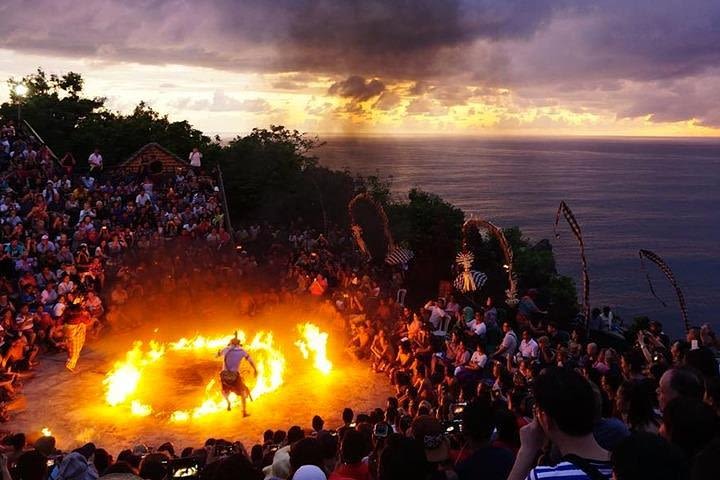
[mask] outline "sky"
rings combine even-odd
[[[720,134],[720,1],[712,0],[194,0],[2,0],[0,8],[0,78],[21,77],[40,67],[49,73],[81,72],[87,95],[106,97],[111,108],[128,113],[141,99],[174,120],[186,119],[207,133],[230,136],[275,123],[318,134],[397,135],[567,135],[716,136]],[[0,102],[8,98],[8,86],[0,84]]]

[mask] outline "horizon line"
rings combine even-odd
[[[713,140],[720,141],[720,135],[635,135],[613,134],[600,134],[584,133],[580,134],[564,133],[459,133],[425,132],[380,133],[376,132],[322,132],[304,131],[297,129],[301,133],[312,136],[338,138],[424,138],[428,139],[437,138],[451,138],[504,139],[602,139],[667,140]],[[251,132],[213,131],[205,134],[213,137],[217,135],[224,140],[247,135]],[[284,126],[291,130],[296,130],[288,126]]]

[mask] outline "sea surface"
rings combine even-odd
[[[720,329],[720,139],[663,139],[605,138],[601,139],[399,138],[351,138],[329,137],[324,145],[315,151],[323,165],[366,175],[377,174],[392,178],[393,191],[400,198],[414,187],[436,193],[461,208],[469,215],[485,218],[502,227],[519,226],[530,240],[550,239],[553,245],[559,272],[576,278],[579,295],[581,270],[578,244],[563,219],[556,239],[553,228],[559,202],[564,199],[574,213],[583,231],[591,281],[590,295],[593,306],[610,305],[627,321],[640,314],[662,321],[668,333],[676,337],[683,332],[677,300],[663,274],[652,263],[644,262],[659,296],[667,303],[666,308],[651,294],[637,254],[640,248],[654,251],[670,265],[686,297],[691,324],[710,323]]]

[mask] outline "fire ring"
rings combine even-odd
[[[221,365],[219,361],[215,363],[215,368],[205,369],[213,372],[210,378],[198,378],[200,384],[205,384],[202,402],[193,407],[169,411],[157,411],[152,403],[143,399],[142,392],[152,387],[143,384],[143,379],[169,359],[186,359],[193,356],[206,364],[216,357],[217,352],[229,344],[230,336],[210,337],[197,335],[189,339],[182,338],[174,342],[161,342],[153,340],[146,343],[137,340],[122,360],[116,362],[103,381],[105,389],[105,402],[112,407],[128,409],[132,417],[146,417],[153,415],[166,418],[169,422],[182,423],[224,410],[226,406],[216,379]],[[257,376],[252,375],[249,368],[241,369],[241,374],[250,388],[252,398],[256,399],[277,390],[283,383],[286,370],[286,359],[280,347],[275,343],[272,332],[260,331],[254,334],[250,340],[244,331],[237,329],[237,335],[257,366]],[[327,346],[328,334],[312,323],[297,324],[298,339],[294,343],[304,358],[312,361],[314,368],[324,374],[328,374],[332,369],[332,364],[327,357]],[[209,372],[192,371],[184,376],[210,376]],[[230,399],[234,405],[240,400],[232,393]]]

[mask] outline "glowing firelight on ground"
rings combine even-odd
[[[244,332],[238,330],[238,336],[245,349],[249,351],[257,367],[257,375],[254,386],[251,391],[251,398],[256,399],[264,394],[274,391],[282,385],[285,368],[285,356],[274,346],[272,333],[262,332],[257,333],[249,344],[245,344],[246,336]],[[171,422],[182,422],[225,410],[226,404],[220,393],[220,389],[214,378],[209,381],[205,389],[205,398],[199,406],[189,411],[179,410],[172,413]],[[189,340],[184,338],[172,344],[170,349],[181,351],[189,350],[193,351],[204,350],[216,351],[226,346],[229,338],[207,338],[199,336]],[[239,400],[236,395],[230,394],[230,402],[236,405]]]
[[[159,360],[165,354],[164,346],[157,342],[151,341],[147,353],[142,350],[143,342],[135,342],[131,351],[127,352],[125,360],[121,362],[116,362],[112,370],[106,377],[103,382],[107,386],[106,397],[107,403],[112,406],[118,405],[125,402],[135,391],[140,380],[142,371],[145,367]]]
[[[145,369],[165,357],[168,352],[177,352],[181,354],[192,354],[205,358],[214,358],[219,350],[228,345],[230,338],[226,336],[218,337],[206,337],[198,335],[192,338],[182,338],[177,341],[165,344],[153,341],[149,343],[146,351],[142,342],[135,342],[132,350],[126,353],[124,360],[116,362],[113,368],[106,376],[103,382],[106,388],[105,400],[107,404],[112,406],[127,405],[134,416],[145,417],[154,413],[153,407],[140,401],[136,396]],[[238,331],[237,335],[244,347],[251,355],[257,367],[257,374],[255,378],[244,372],[243,377],[251,388],[252,400],[278,389],[283,383],[286,361],[282,351],[275,346],[272,333],[262,331],[255,334],[251,341],[247,342],[247,335],[242,331]],[[328,334],[322,331],[315,325],[308,323],[297,326],[302,338],[295,343],[301,350],[306,359],[312,353],[315,367],[325,373],[329,372],[332,366],[326,355]],[[171,413],[168,419],[172,422],[184,422],[225,410],[226,405],[215,379],[211,378],[206,385],[203,397],[198,406],[187,410],[177,410]],[[232,404],[239,404],[239,399],[232,393],[230,399]]]
[[[315,368],[326,374],[332,369],[332,364],[327,357],[327,347],[328,333],[320,331],[319,327],[311,323],[307,323],[297,326],[302,338],[294,343],[300,350],[304,358],[307,359],[312,355]]]
[[[131,413],[134,415],[143,417],[148,416],[152,413],[152,407],[135,400],[131,402]]]

